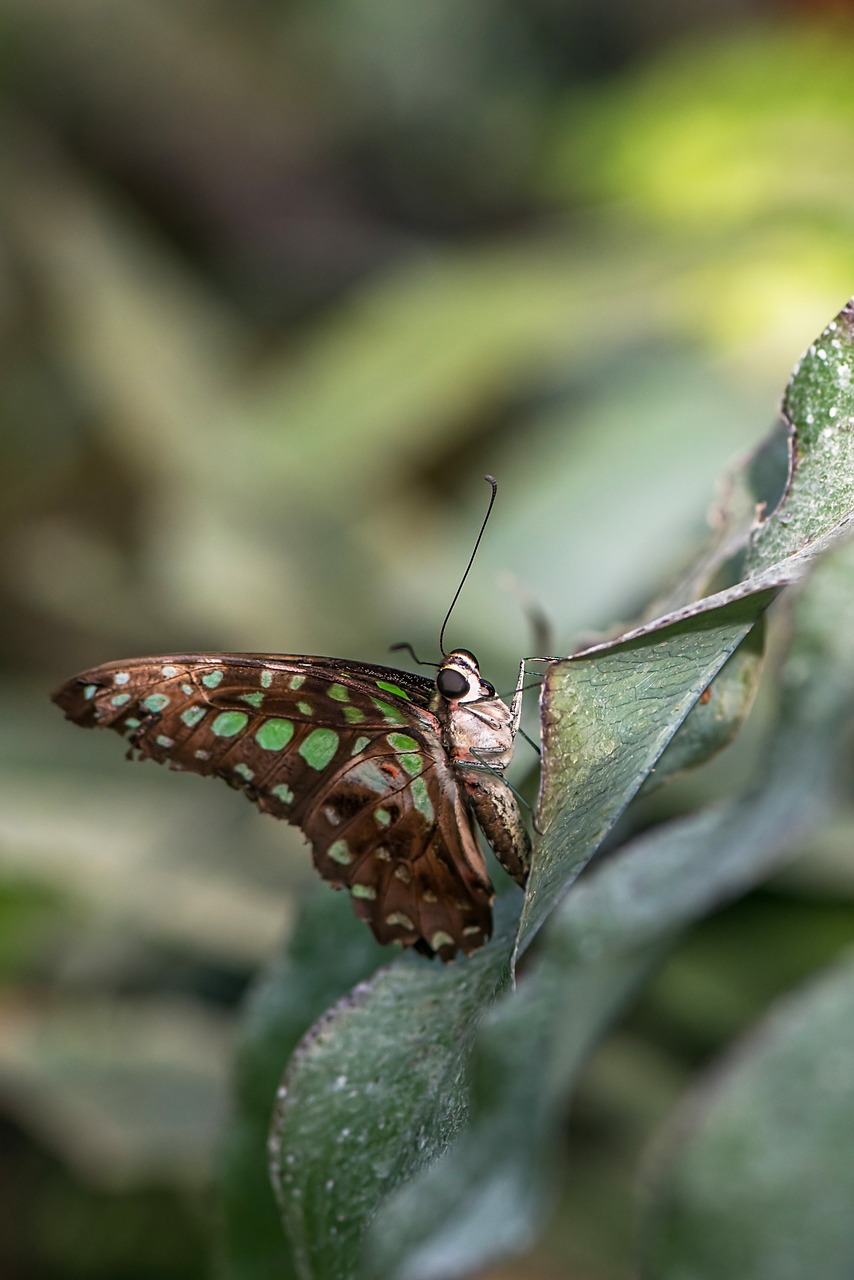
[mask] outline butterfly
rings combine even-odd
[[[440,662],[433,680],[393,668],[323,657],[253,654],[166,655],[106,663],[70,679],[51,696],[70,720],[84,727],[107,726],[129,739],[129,757],[151,758],[174,769],[215,776],[240,789],[262,810],[300,828],[311,846],[315,867],[332,886],[348,890],[355,909],[381,943],[399,942],[446,961],[480,948],[491,936],[493,888],[474,826],[476,820],[501,863],[522,886],[526,883],[532,847],[515,794],[503,778],[520,724],[525,661],[509,707],[481,675],[476,657],[467,649],[444,650],[445,628],[471,568],[496,498],[497,481],[485,476],[493,491],[477,539],[439,633]]]
[[[520,720],[524,665],[509,707],[481,675],[475,656],[463,648],[445,654],[433,680],[397,669],[324,657],[250,654],[203,654],[137,658],[100,665],[67,681],[51,696],[70,720],[84,727],[108,726],[128,739],[130,757],[150,758],[179,770],[220,777],[246,794],[258,808],[300,828],[311,845],[315,866],[326,881],[349,892],[357,915],[365,919],[381,944],[395,941],[446,960],[481,947],[490,936],[493,889],[473,824],[476,819],[500,861],[520,884],[525,884],[531,845],[515,794],[503,779]]]

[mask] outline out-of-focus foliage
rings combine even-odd
[[[289,2],[3,0],[0,105],[0,966],[0,1099],[9,1136],[0,1149],[0,1179],[15,1192],[0,1215],[0,1271],[21,1277],[198,1276],[204,1269],[201,1218],[224,1103],[237,1000],[257,967],[276,953],[310,873],[300,837],[198,779],[127,769],[112,747],[64,726],[45,701],[48,689],[86,663],[143,651],[225,648],[331,653],[383,661],[387,644],[406,637],[430,656],[481,510],[484,471],[499,475],[499,506],[449,636],[473,648],[500,687],[532,642],[508,574],[554,618],[558,651],[634,612],[682,567],[725,463],[761,435],[795,355],[853,290],[852,184],[854,32],[752,5],[614,5],[396,0]],[[568,1195],[531,1266],[611,1278],[625,1266],[635,1154],[690,1072],[781,990],[829,958],[852,934],[851,812],[844,809],[796,874],[696,930],[580,1083]],[[753,726],[710,770],[645,799],[636,822],[652,823],[740,780],[760,736]]]
[[[782,1002],[730,1058],[719,1075],[690,1098],[679,1118],[686,1133],[670,1136],[671,1145],[646,1244],[648,1274],[716,1277],[734,1270],[747,1280],[798,1280],[818,1268],[822,1277],[848,1277],[854,1245],[849,1208],[852,1194],[850,1161],[842,1156],[839,1137],[851,1124],[852,990],[850,956],[797,995]],[[813,1181],[820,1181],[821,1195],[804,1193]]]

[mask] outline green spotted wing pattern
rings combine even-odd
[[[52,697],[70,719],[80,725],[109,727],[128,738],[131,756],[165,762],[173,769],[220,777],[246,794],[262,811],[300,827],[310,843],[317,871],[331,884],[349,891],[355,909],[382,943],[396,941],[449,960],[459,949],[467,954],[483,945],[490,933],[492,888],[467,805],[442,743],[439,722],[429,707],[436,688],[431,680],[393,669],[326,658],[214,654],[146,658],[103,664],[65,683]]]

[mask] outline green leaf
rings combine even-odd
[[[695,703],[642,786],[642,792],[647,793],[677,771],[699,765],[724,748],[734,739],[751,709],[762,669],[765,631],[764,618],[760,618]]]
[[[849,1280],[854,1258],[854,1164],[847,1138],[854,1126],[854,959],[848,958],[784,1001],[730,1053],[713,1075],[686,1100],[676,1117],[649,1196],[644,1229],[644,1274],[666,1280],[689,1276],[694,1280],[718,1280],[723,1276],[738,1276],[740,1280],[800,1280],[808,1276]]]
[[[553,1203],[557,1184],[561,1118],[565,1111],[567,1085],[647,972],[646,963],[620,958],[587,970],[567,968],[561,938],[556,935],[522,990],[500,1002],[483,1023],[474,1046],[467,1081],[458,1082],[459,1099],[469,1108],[468,1124],[457,1143],[382,1206],[370,1230],[365,1275],[373,1280],[450,1280],[473,1273],[533,1244]]]
[[[559,900],[586,865],[648,775],[687,714],[775,594],[767,589],[661,628],[648,630],[626,641],[568,661],[552,664],[544,680],[542,708],[543,772],[538,819],[544,834],[536,851],[521,919],[517,950],[521,955]]]
[[[847,305],[805,353],[788,386],[783,408],[789,432],[789,476],[780,504],[769,514],[760,513],[745,550],[741,582],[642,626],[616,640],[594,647],[548,667],[542,691],[543,759],[539,821],[544,837],[535,852],[517,943],[517,955],[521,953],[617,822],[699,697],[783,585],[797,581],[815,557],[854,527],[854,396],[850,379],[854,350],[854,304]]]
[[[854,382],[851,375],[854,358],[854,300],[849,302],[806,351],[790,380],[783,405],[783,415],[790,428],[790,477],[787,491],[777,512],[759,524],[748,552],[747,569],[751,578],[789,558],[798,559],[810,555],[851,528],[854,521],[854,432]]]
[[[286,1073],[270,1143],[274,1180],[300,1275],[332,1280],[357,1275],[355,1261],[366,1230],[383,1198],[443,1152],[467,1121],[465,1067],[480,1016],[508,982],[510,949],[518,910],[517,893],[499,900],[497,933],[490,944],[466,962],[444,967],[409,954],[385,968],[331,1009],[299,1047]]]
[[[298,1274],[289,1244],[284,1235],[268,1172],[267,1152],[271,1110],[283,1067],[302,1036],[320,1014],[355,983],[367,977],[390,952],[380,947],[354,914],[346,897],[329,893],[325,886],[318,886],[306,902],[287,950],[261,979],[250,997],[235,1066],[235,1108],[221,1148],[218,1173],[219,1201],[218,1275],[224,1280],[281,1280]]]
[[[743,567],[744,555],[758,516],[775,510],[788,487],[790,464],[790,431],[787,423],[781,422],[757,448],[724,477],[717,502],[709,515],[713,536],[708,549],[693,563],[683,577],[645,615],[651,619],[685,607],[707,594],[717,579],[719,585]],[[646,794],[676,772],[702,763],[733,741],[751,709],[762,669],[765,637],[764,618],[760,618],[692,708],[640,790]]]
[[[780,849],[790,846],[827,808],[833,800],[842,744],[854,709],[854,653],[848,639],[854,626],[854,543],[847,543],[824,559],[811,574],[796,603],[791,651],[781,675],[777,719],[768,729],[762,780],[742,798],[659,827],[631,842],[609,862],[573,889],[554,918],[560,928],[570,919],[579,956],[604,955],[610,948],[631,949],[670,933],[766,876],[778,862]]]

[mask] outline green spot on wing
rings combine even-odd
[[[435,817],[433,805],[431,801],[426,783],[423,777],[416,777],[411,784],[411,793],[415,807],[425,818],[428,823],[432,823]]]
[[[409,735],[398,733],[387,734],[387,740],[395,751],[404,751],[409,752],[418,750],[419,743]]]
[[[303,716],[312,716],[314,713],[314,708],[312,704],[304,700],[300,700],[297,704],[297,707]]]
[[[162,674],[164,677],[171,678],[178,674],[178,669],[173,665],[164,665],[161,669]]]
[[[247,782],[251,782],[254,777],[254,771],[245,763],[240,763],[234,766],[234,773],[239,775]]]
[[[114,683],[117,685],[125,685],[129,683],[130,679],[130,674],[127,672],[121,671],[114,674]]]
[[[134,717],[127,717],[124,723],[125,728],[132,729],[137,729],[140,725],[140,720]]]
[[[240,695],[240,699],[256,709],[262,705],[265,694],[260,691],[256,691]]]
[[[349,701],[349,691],[344,685],[337,683],[329,686],[327,690],[327,696],[335,700],[343,703]]]
[[[215,670],[202,675],[202,682],[207,688],[214,689],[222,682],[225,673],[221,670]]]
[[[155,740],[156,744],[166,749],[168,749],[174,746],[174,741],[172,738],[165,735],[158,735]]]
[[[184,724],[191,728],[200,722],[204,717],[206,713],[204,708],[199,706],[191,706],[182,711],[180,717]]]
[[[327,728],[317,728],[307,735],[299,747],[299,753],[310,767],[318,771],[323,770],[333,758],[338,748],[339,742],[339,735],[334,730]]]
[[[351,895],[356,898],[367,900],[372,900],[376,898],[376,890],[370,886],[358,884],[354,884],[350,888]]]
[[[410,701],[410,695],[398,685],[387,681],[379,680],[376,681],[377,687],[387,692],[398,696]]]
[[[169,704],[170,700],[167,695],[160,693],[156,693],[150,695],[143,700],[141,705],[151,712],[156,713],[163,711]]]
[[[260,682],[263,688],[267,689],[271,686],[273,678],[273,672],[267,669],[261,671]]]
[[[402,912],[391,912],[385,919],[385,923],[391,926],[398,926],[410,930],[414,928],[412,921]]]
[[[343,707],[344,717],[348,723],[355,724],[363,722],[366,718],[365,713],[358,707],[351,705],[347,705]]]
[[[345,840],[340,839],[331,844],[327,852],[330,858],[342,865],[347,865],[353,861],[353,856]]]
[[[87,684],[82,692],[85,699],[90,700],[95,696],[98,686],[94,684]]]
[[[256,742],[265,750],[274,751],[282,750],[292,738],[294,731],[294,725],[290,720],[275,718],[266,721],[258,730],[255,735]],[[277,794],[274,789],[273,794]]]
[[[373,697],[371,700],[383,716],[387,723],[399,725],[406,723],[405,716],[401,710]]]
[[[289,682],[290,689],[295,691],[299,689],[305,681],[305,677],[301,675],[294,675]]]
[[[294,798],[294,794],[291,788],[286,784],[282,783],[273,788],[271,794],[275,797],[282,803],[287,805],[291,804]]]
[[[241,711],[229,711],[219,714],[211,725],[212,732],[218,737],[232,737],[241,731],[248,722],[248,714]]]
[[[111,699],[111,704],[115,707],[119,707],[124,705],[130,701],[131,695],[127,693],[122,693],[113,696]]]
[[[401,763],[406,771],[411,775],[415,776],[420,774],[423,769],[423,763],[420,755],[410,754],[404,754],[399,757]]]
[[[374,815],[375,819],[380,826],[388,826],[391,821],[391,815],[388,810],[381,807],[374,810]]]
[[[351,756],[355,757],[363,752],[365,748],[370,744],[370,738],[361,734],[356,740],[351,751]]]

